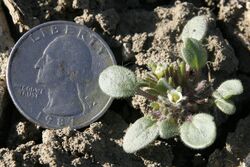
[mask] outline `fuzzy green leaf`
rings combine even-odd
[[[157,81],[156,81],[152,78],[149,76],[148,76],[144,79],[143,80],[146,86],[147,85],[149,87],[155,87],[157,83]]]
[[[233,80],[228,80],[222,83],[216,90],[213,94],[214,97],[217,98],[219,97],[217,96],[220,96],[224,98],[224,99],[228,99],[232,96],[237,95],[241,95],[239,94],[243,93],[243,87],[241,81],[237,79],[231,79]]]
[[[156,87],[154,88],[163,93],[164,93],[168,90],[173,89],[171,85],[168,84],[165,78],[160,78],[157,83]]]
[[[172,77],[170,77],[172,76],[168,77],[168,84],[173,87],[175,87],[175,84]]]
[[[161,93],[157,90],[153,88],[146,88],[143,90],[151,95],[156,96],[157,96]]]
[[[133,96],[137,88],[137,81],[134,73],[130,70],[121,66],[113,65],[114,66],[110,66],[107,68],[100,74],[99,79],[99,85],[102,91],[108,95],[112,97],[118,98],[125,97]]]
[[[159,80],[161,78],[166,74],[167,66],[166,64],[158,64],[154,72],[154,73],[158,78]]]
[[[178,68],[179,68],[177,72],[178,74],[178,81],[179,85],[183,84],[185,82],[186,78],[186,64],[183,60],[179,65]]]
[[[205,65],[207,61],[207,53],[205,49],[204,49],[202,45],[198,40],[191,38],[187,38],[184,43],[184,47],[181,49],[182,57],[187,64],[193,69],[198,70],[205,66]]]
[[[160,122],[159,123],[159,134],[161,138],[166,139],[173,137],[179,134],[179,130],[178,125],[174,120],[170,119],[168,120],[164,120]]]
[[[184,78],[186,77],[186,63],[185,62],[181,62],[179,66],[180,70],[179,70],[181,74],[181,77]]]
[[[229,100],[227,100],[220,98],[221,99],[216,99],[215,102],[216,106],[224,113],[230,115],[234,114],[236,110],[236,108],[233,102]]]
[[[183,41],[187,38],[193,38],[199,41],[201,41],[205,36],[207,32],[208,22],[206,16],[198,16],[194,17],[190,20],[188,22],[185,26],[182,32],[181,37]]]
[[[180,136],[182,141],[188,146],[194,149],[202,149],[207,147],[211,145],[214,141],[216,137],[216,126],[213,120],[214,119],[213,116],[210,115],[205,113],[200,113],[193,116],[193,117],[183,123],[180,128]]]
[[[133,124],[133,125],[129,127],[124,137],[123,144],[123,148],[125,152],[129,153],[133,153],[145,147],[158,137],[159,134],[159,130],[157,125],[155,121],[147,117],[143,117],[139,119]]]

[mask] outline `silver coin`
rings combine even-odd
[[[102,92],[98,85],[98,78],[101,71],[107,67],[116,63],[113,55],[109,47],[100,36],[86,27],[72,22],[64,21],[51,21],[35,27],[26,33],[18,40],[11,53],[8,64],[7,71],[7,86],[12,99],[15,105],[21,113],[29,120],[45,128],[58,128],[69,127],[73,129],[84,127],[95,121],[104,114],[110,105],[113,99]]]

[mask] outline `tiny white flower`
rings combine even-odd
[[[177,91],[181,89],[177,88],[177,89],[173,89],[169,91],[168,92],[167,96],[168,96],[169,101],[174,104],[176,104],[180,103],[183,99],[183,97],[181,91]]]

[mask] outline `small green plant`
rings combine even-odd
[[[232,96],[239,95],[243,92],[243,87],[241,81],[236,79],[228,80],[224,82],[215,90],[211,79],[205,79],[202,75],[201,70],[206,67],[207,59],[207,53],[202,44],[202,39],[205,37],[207,29],[207,20],[205,16],[198,16],[191,19],[185,26],[182,34],[183,44],[181,51],[181,57],[183,61],[179,60],[170,64],[158,64],[152,63],[148,64],[149,70],[145,78],[137,78],[133,72],[123,67],[114,65],[107,68],[100,74],[99,83],[101,90],[108,95],[117,98],[123,98],[135,95],[142,95],[150,101],[150,106],[151,110],[129,127],[124,137],[123,148],[127,153],[133,153],[145,147],[158,137],[168,139],[179,135],[184,144],[194,149],[202,149],[211,145],[216,138],[216,126],[214,121],[214,117],[210,114],[216,107],[224,113],[229,115],[234,113],[236,109],[232,100]]]

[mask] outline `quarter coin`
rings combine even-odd
[[[45,128],[59,128],[68,127],[75,129],[86,126],[95,121],[104,114],[110,105],[113,99],[102,92],[98,85],[98,79],[100,72],[107,67],[116,63],[113,55],[110,49],[103,39],[96,33],[85,26],[79,25],[72,22],[64,21],[52,21],[37,26],[26,33],[20,38],[12,50],[9,60],[7,70],[7,82],[8,90],[13,101],[18,110],[29,120]]]

